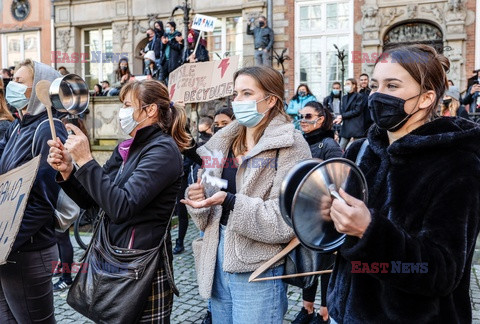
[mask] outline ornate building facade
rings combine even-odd
[[[185,0],[164,0],[160,1],[144,0],[101,0],[97,1],[87,0],[65,1],[54,1],[55,16],[56,49],[59,59],[56,65],[64,65],[68,69],[84,76],[91,85],[105,79],[113,80],[113,72],[116,68],[119,56],[128,57],[133,74],[138,75],[143,72],[143,62],[139,54],[147,43],[146,30],[152,27],[157,19],[166,22],[172,20],[176,22],[177,30],[184,32],[183,11],[178,9],[172,18],[172,10],[177,6],[184,6]],[[188,0],[187,4],[191,7],[190,20],[197,13],[217,17],[214,31],[206,34],[207,46],[212,60],[220,59],[228,55],[240,55],[240,65],[252,65],[254,58],[253,37],[246,34],[246,22],[261,15],[267,15],[267,0],[218,0],[214,1]],[[275,48],[280,50],[288,46],[290,42],[289,37],[285,30],[288,25],[286,0],[273,0],[273,22],[275,34]],[[71,53],[91,53],[89,63],[71,59]],[[107,54],[101,56],[96,53]],[[62,60],[64,56],[67,60]]]
[[[50,0],[0,0],[0,67],[4,68],[15,65],[20,61],[26,58],[30,58],[50,63],[50,53],[52,46],[51,9],[52,5]]]
[[[431,45],[450,59],[451,67],[448,76],[462,91],[466,89],[468,78],[473,75],[473,70],[480,69],[480,1],[470,0],[352,0],[289,0],[288,7],[294,14],[294,28],[290,30],[291,36],[295,40],[292,51],[294,53],[295,79],[294,84],[306,83],[312,86],[315,95],[321,98],[328,94],[332,82],[341,80],[341,69],[334,44],[345,52],[345,79],[349,77],[358,77],[363,72],[371,75],[376,56],[388,47],[403,44],[422,43]]]

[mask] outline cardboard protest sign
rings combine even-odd
[[[206,32],[210,32],[214,31],[215,21],[216,23],[217,18],[203,15],[199,14],[196,14],[193,20],[192,26],[192,30],[193,29]]]
[[[169,82],[168,86],[171,100],[175,102],[182,101],[185,103],[193,103],[204,102],[232,95],[233,93],[233,75],[238,68],[239,56],[233,56],[217,61],[213,61],[188,64],[183,65],[178,68],[169,75]]]
[[[40,159],[39,155],[30,161],[0,176],[0,265],[5,264],[9,255],[11,249],[19,230],[28,198],[38,170]]]

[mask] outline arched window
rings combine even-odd
[[[385,50],[395,46],[414,44],[425,44],[434,47],[439,53],[443,53],[443,33],[439,28],[429,23],[423,22],[410,22],[395,26],[388,31],[385,36],[383,42]]]

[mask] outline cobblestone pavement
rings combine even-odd
[[[191,247],[192,240],[198,237],[198,231],[191,221],[189,227],[185,241],[186,250],[181,254],[174,257],[174,261],[175,281],[180,292],[180,297],[175,297],[172,316],[172,323],[201,323],[201,318],[206,312],[206,301],[199,296]],[[66,302],[67,290],[54,294],[56,312],[55,312],[58,323],[73,323],[77,324],[92,323],[71,308]],[[473,317],[473,323],[480,323],[480,241],[478,241],[471,278],[471,293]],[[295,287],[289,286],[288,293],[289,305],[287,313],[285,317],[284,323],[290,323],[302,307],[301,294],[301,290]],[[83,252],[76,243],[72,234],[71,238],[75,253],[75,260],[78,260]],[[172,237],[174,241],[177,236],[177,228],[172,229]],[[54,282],[58,279],[54,278]]]

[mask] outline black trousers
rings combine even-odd
[[[188,174],[186,174],[182,177],[181,188],[178,194],[177,199],[176,209],[177,208],[176,212],[178,217],[178,227],[179,225],[178,234],[178,238],[179,242],[183,245],[184,239],[186,235],[188,227],[188,213],[185,205],[180,202],[181,199],[184,199],[186,190],[188,186]]]
[[[69,269],[72,268],[74,253],[73,247],[70,239],[69,230],[65,231],[66,232],[61,232],[55,231],[55,235],[57,242],[60,257],[61,265],[67,264]],[[65,281],[70,282],[72,280],[71,276],[71,272],[66,271],[62,273],[62,277]]]
[[[331,276],[331,274],[324,274],[320,276],[321,284],[321,306],[326,306],[326,297],[328,286],[329,281]],[[318,278],[311,287],[304,289],[303,290],[303,300],[309,302],[313,302],[315,301],[315,297],[318,285]]]
[[[57,262],[58,258],[58,247],[55,245],[40,251],[24,252],[17,252],[11,253],[8,259],[8,263],[0,266],[0,323],[56,323],[54,315],[54,306],[52,276],[52,269]]]

